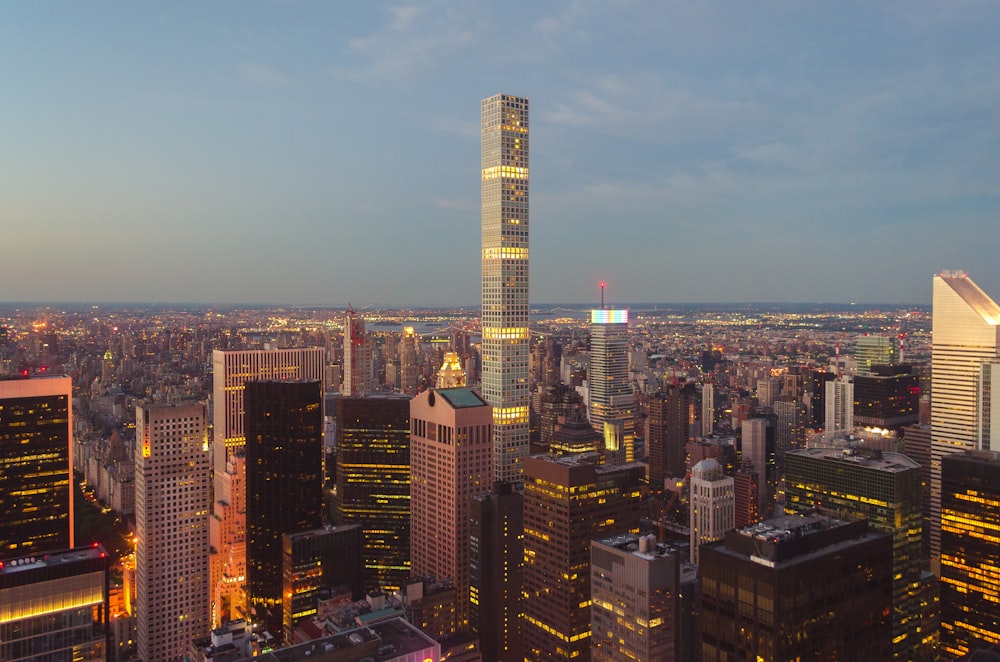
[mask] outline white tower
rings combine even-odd
[[[690,495],[690,547],[691,563],[697,564],[699,560],[699,548],[701,544],[722,539],[727,531],[735,527],[735,499],[734,478],[725,476],[722,466],[715,459],[706,459],[695,464],[691,470]]]
[[[482,355],[483,361],[482,396],[493,408],[493,468],[496,481],[521,481],[523,472],[523,460],[529,449],[529,235],[529,189],[528,98],[499,94],[481,101],[482,154],[481,158],[482,224]]]

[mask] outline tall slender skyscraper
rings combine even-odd
[[[527,98],[499,94],[481,101],[482,155],[481,159],[482,223],[482,395],[493,408],[493,469],[497,481],[521,481],[523,473],[523,461],[529,450],[529,164],[528,120],[529,103]]]
[[[629,379],[628,334],[628,310],[602,309],[591,310],[590,384],[590,422],[604,438],[604,448],[613,451],[622,451],[626,462],[635,461],[634,442],[634,411],[633,392]]]
[[[709,458],[694,465],[691,470],[690,507],[690,560],[692,564],[698,564],[700,544],[722,539],[726,532],[734,528],[735,502],[734,479],[724,474],[724,469],[716,460]]]
[[[139,657],[143,660],[177,660],[189,651],[192,639],[209,635],[209,455],[205,404],[182,405],[152,405],[136,409],[135,500],[136,531],[138,539],[136,561],[136,608]]]
[[[979,431],[977,405],[979,380],[983,364],[1000,357],[1000,307],[964,273],[944,273],[933,278],[932,339],[932,380],[931,415],[932,435],[931,458],[931,527],[930,540],[932,568],[936,569],[940,558],[941,518],[941,462],[944,455],[976,449]]]
[[[372,389],[372,348],[366,335],[364,321],[353,308],[349,308],[345,316],[344,335],[344,368],[342,394],[349,397],[362,397],[368,394]]]

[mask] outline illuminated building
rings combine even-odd
[[[825,513],[840,518],[866,518],[871,529],[892,534],[893,596],[892,637],[894,659],[903,660],[925,659],[927,651],[922,640],[931,634],[919,632],[920,608],[920,582],[922,551],[921,498],[921,467],[905,455],[862,449],[808,448],[786,453],[785,494],[785,512],[805,514],[818,507]]]
[[[529,102],[527,98],[499,94],[483,100],[481,105],[482,301],[482,396],[494,408],[493,443],[493,470],[496,481],[521,481],[523,472],[523,462],[529,451],[529,138],[528,126]]]
[[[213,350],[213,441],[214,495],[213,516],[210,520],[212,607],[212,623],[215,627],[222,622],[247,616],[245,588],[246,566],[246,519],[244,401],[245,383],[258,380],[297,381],[316,381],[324,378],[324,350],[321,346],[308,348],[222,351]]]
[[[523,584],[524,545],[524,523],[523,496],[512,489],[512,483],[495,483],[489,493],[472,496],[470,510],[470,631],[478,635],[483,662],[494,662],[523,659],[521,592]]]
[[[589,389],[590,400],[588,413],[592,424],[597,431],[603,435],[605,448],[612,452],[623,450],[626,462],[635,461],[634,436],[634,397],[629,378],[628,346],[628,310],[596,309],[591,311],[591,331]]]
[[[337,436],[336,509],[337,525],[360,524],[363,530],[364,591],[396,590],[402,587],[410,576],[410,402],[407,397],[341,398],[336,401]]]
[[[363,397],[372,391],[372,346],[366,335],[364,321],[352,308],[348,308],[345,315],[344,330],[344,361],[342,394],[347,397]]]
[[[697,565],[699,561],[698,550],[702,544],[720,539],[730,530],[734,528],[735,498],[734,479],[725,475],[722,466],[713,459],[705,459],[692,466],[690,486],[690,563]]]
[[[715,384],[711,382],[707,382],[703,385],[702,394],[702,410],[701,417],[702,427],[701,436],[711,436],[715,430],[716,408],[716,391]]]
[[[103,662],[111,658],[108,636],[109,612],[109,592],[108,559],[104,549],[95,542],[94,546],[51,552],[43,555],[8,559],[0,563],[0,660],[7,662],[26,662],[40,660],[73,660],[79,662]]]
[[[878,335],[863,335],[855,338],[855,346],[856,375],[860,376],[873,374],[873,367],[895,365],[899,359],[897,343],[893,337]]]
[[[854,385],[852,377],[847,374],[825,383],[825,409],[824,428],[826,432],[832,432],[840,430],[850,430],[854,428]]]
[[[461,360],[456,352],[447,352],[444,357],[442,365],[439,369],[436,386],[439,389],[465,387],[467,380],[466,373],[461,364]]]
[[[918,423],[920,391],[919,376],[911,373],[910,366],[884,366],[878,365],[873,367],[868,375],[854,377],[854,410],[853,421],[855,426],[886,428],[896,430]]]
[[[640,485],[645,473],[641,464],[602,465],[598,454],[588,453],[574,456],[532,456],[525,459],[524,516],[524,620],[523,627],[524,655],[526,660],[590,659],[591,614],[590,609],[590,544],[592,539],[627,533],[637,533],[639,524]]]
[[[583,399],[577,391],[560,382],[546,387],[539,400],[538,406],[539,426],[539,441],[543,447],[549,445],[556,426],[561,417],[570,418],[579,418],[579,413],[583,404]]]
[[[1000,644],[1000,540],[997,533],[1000,529],[1000,451],[970,451],[962,454],[948,454],[941,458],[941,531],[940,536],[941,570],[941,649],[950,658],[961,658],[977,649]]]
[[[416,335],[413,327],[405,327],[402,340],[400,344],[400,389],[403,393],[411,396],[415,394],[417,389],[417,366]]]
[[[458,608],[455,626],[460,631],[467,631],[469,618],[469,572],[470,498],[488,490],[492,476],[490,465],[492,453],[492,408],[470,388],[428,389],[410,401],[411,524],[410,531],[411,573],[416,576],[430,576],[453,581],[456,591]]]
[[[596,452],[605,456],[611,455],[624,459],[624,449],[610,450],[605,451],[605,438],[595,430],[593,426],[585,420],[578,410],[574,410],[556,424],[549,443],[549,451],[552,455],[557,456],[587,452]]]
[[[965,274],[944,273],[933,277],[932,333],[931,466],[931,524],[930,541],[932,570],[937,570],[940,553],[941,491],[941,460],[948,454],[977,449],[978,436],[978,388],[982,364],[1000,358],[1000,307]]]
[[[697,585],[697,569],[687,562],[688,550],[657,543],[654,535],[642,536],[628,534],[591,541],[592,653],[593,662],[617,662],[623,660],[642,660],[666,662],[694,659],[693,649],[697,643],[692,640],[697,630],[693,623],[694,601]]]
[[[282,612],[285,643],[293,642],[293,631],[300,622],[317,614],[317,607],[322,591],[347,586],[355,599],[362,595],[363,564],[361,554],[361,526],[355,524],[336,527],[332,526],[282,535]]]
[[[701,593],[702,661],[727,662],[731,660],[885,660],[891,658],[891,535],[870,530],[865,520],[846,522],[822,515],[792,515],[767,520],[752,527],[730,531],[724,540],[704,545],[700,552]]]
[[[318,528],[322,525],[323,495],[323,395],[321,381],[252,381],[245,384],[245,418],[247,473],[247,597],[256,621],[280,641],[283,633],[282,598],[282,535]]]
[[[649,414],[646,424],[646,446],[648,455],[650,488],[657,492],[662,492],[665,479],[683,477],[687,473],[685,448],[690,436],[690,409],[694,388],[694,384],[672,384],[649,398]]]
[[[210,467],[205,404],[158,404],[136,407],[136,463],[135,482],[137,551],[136,556],[136,609],[139,658],[143,660],[169,660],[185,655],[193,638],[206,636],[210,630],[209,579],[209,517]]]
[[[72,386],[70,377],[60,376],[0,380],[0,559],[29,555],[70,548],[74,541],[74,524],[72,494]]]

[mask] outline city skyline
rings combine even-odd
[[[473,305],[478,297],[477,101],[500,89],[527,96],[534,106],[533,301],[594,301],[598,280],[609,280],[609,302],[851,301],[929,303],[928,276],[945,269],[964,268],[988,291],[1000,291],[1000,273],[988,253],[1000,237],[996,141],[997,8],[968,4],[719,7],[700,4],[638,2],[610,10],[586,3],[528,5],[379,4],[354,6],[266,1],[234,10],[226,4],[187,13],[174,7],[17,6],[0,29],[11,96],[3,110],[5,235],[13,251],[0,269],[0,301],[130,301],[328,305],[365,301],[397,305]]]

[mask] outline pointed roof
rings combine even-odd
[[[994,326],[1000,325],[1000,307],[986,294],[963,272],[952,273],[946,272],[939,275],[940,279],[945,283],[965,302],[967,306],[977,314],[988,324]]]

